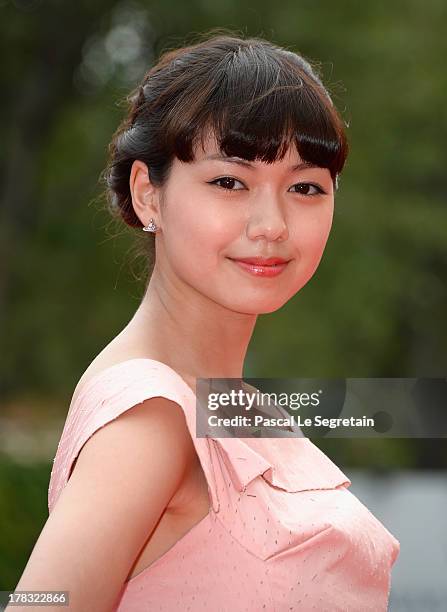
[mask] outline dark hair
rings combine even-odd
[[[148,166],[150,180],[160,188],[168,178],[174,156],[184,162],[193,162],[195,146],[209,134],[213,134],[222,153],[241,157],[251,161],[273,162],[283,158],[293,140],[301,157],[305,161],[329,169],[335,188],[348,153],[344,124],[314,68],[302,56],[259,38],[242,38],[233,34],[206,33],[204,39],[195,44],[163,52],[158,61],[145,75],[141,83],[126,98],[128,113],[114,134],[109,147],[109,161],[103,175],[106,185],[107,200],[112,213],[121,217],[131,227],[143,227],[133,209],[129,184],[130,171],[134,160],[141,160]]]

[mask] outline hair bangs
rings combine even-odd
[[[214,137],[221,153],[230,156],[237,156],[250,161],[256,160],[271,163],[282,159],[291,145],[295,146],[303,161],[328,169],[334,181],[342,169],[347,155],[347,143],[342,123],[326,90],[317,78],[311,78],[302,67],[303,59],[289,51],[273,52],[267,47],[254,47],[249,45],[240,47],[222,59],[208,76],[207,83],[214,83],[214,87],[199,88],[198,97],[202,97],[201,104],[194,104],[184,116],[185,122],[182,130],[177,127],[174,148],[175,155],[182,161],[193,161],[195,148],[200,144],[204,148],[206,139],[210,136]]]

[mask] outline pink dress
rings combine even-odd
[[[207,481],[211,505],[208,514],[165,553],[124,585],[117,611],[122,612],[144,611],[283,612],[292,610],[307,612],[382,612],[388,609],[391,569],[399,553],[400,543],[348,489],[351,482],[339,468],[307,438],[196,438],[196,396],[180,375],[164,363],[140,357],[116,364],[95,375],[81,386],[75,402],[71,404],[54,461],[49,488],[49,512],[53,508],[68,479],[72,465],[83,445],[94,432],[127,410],[151,397],[161,396],[176,402],[183,408],[187,425]]]

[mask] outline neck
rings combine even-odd
[[[231,311],[188,286],[167,285],[165,277],[161,283],[160,276],[155,269],[143,299],[127,328],[134,336],[136,342],[153,358],[166,363],[181,374],[195,378],[242,378],[245,357],[258,315]]]

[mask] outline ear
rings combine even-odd
[[[159,191],[150,181],[148,168],[146,164],[139,160],[135,160],[132,165],[130,175],[129,183],[133,206],[135,213],[145,227],[148,223],[152,217],[158,227],[160,219],[159,212]]]

